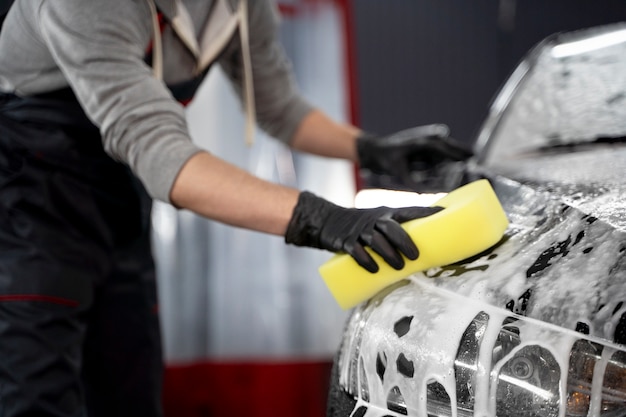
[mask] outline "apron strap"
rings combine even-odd
[[[244,76],[243,85],[246,114],[246,131],[245,136],[247,145],[250,146],[254,143],[255,127],[256,121],[255,119],[256,113],[253,80],[250,48],[249,39],[248,10],[248,0],[240,0],[238,13],[240,23],[239,30],[242,53]]]
[[[153,33],[152,62],[152,66],[154,77],[163,82],[163,65],[161,25],[156,6],[153,0],[147,0],[150,10],[152,19]]]

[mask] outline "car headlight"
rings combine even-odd
[[[356,397],[354,416],[437,416],[578,417],[588,416],[607,417],[626,416],[626,349],[622,346],[588,336],[467,299],[442,289],[418,283],[411,283],[419,286],[420,297],[415,297],[415,287],[411,289],[411,297],[403,296],[402,286],[380,297],[387,297],[383,303],[376,299],[356,309],[350,318],[339,361],[339,381],[344,390]]]

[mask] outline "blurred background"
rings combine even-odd
[[[348,313],[334,303],[316,269],[331,256],[327,252],[286,246],[282,239],[224,226],[158,202],[153,213],[155,253],[159,275],[160,307],[167,368],[163,399],[167,417],[278,416],[324,416],[331,363]],[[281,37],[303,95],[337,119],[348,121],[376,133],[388,133],[417,125],[439,122],[448,124],[455,137],[470,145],[487,113],[491,98],[527,51],[538,42],[552,33],[626,20],[624,0],[471,0],[279,0],[276,4],[282,16]],[[242,109],[220,69],[215,66],[187,111],[193,140],[220,156],[268,180],[310,190],[341,205],[352,205],[358,182],[352,165],[294,153],[259,131],[253,147],[245,146]]]

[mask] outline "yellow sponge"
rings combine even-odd
[[[432,205],[444,207],[444,210],[424,218],[412,220],[402,224],[417,246],[420,253],[419,258],[413,261],[405,258],[405,267],[401,270],[395,270],[370,249],[366,248],[379,265],[379,272],[371,273],[360,267],[352,257],[346,254],[337,254],[319,268],[319,272],[338,303],[344,309],[349,309],[370,298],[384,288],[416,272],[457,262],[477,254],[491,247],[501,239],[508,226],[508,220],[495,193],[488,181],[483,179],[468,184],[454,190]]]

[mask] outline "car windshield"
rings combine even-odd
[[[626,135],[626,23],[602,28],[589,29],[572,33],[556,35],[547,39],[528,54],[493,103],[490,114],[477,141],[477,155],[488,165],[525,155],[564,147],[568,148],[593,144],[623,142]]]

